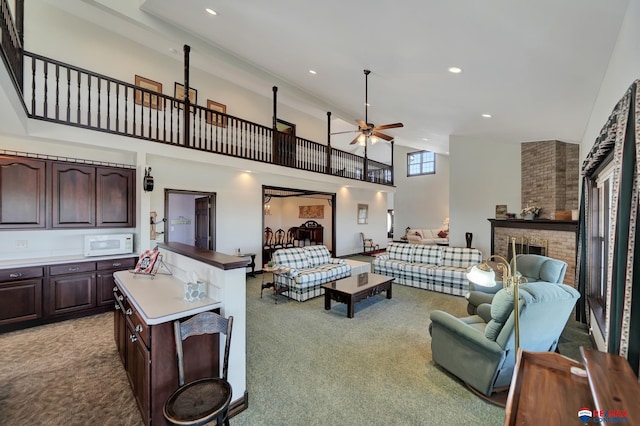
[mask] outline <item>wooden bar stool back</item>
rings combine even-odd
[[[185,321],[178,320],[174,322],[174,328],[179,375],[179,387],[166,401],[163,412],[168,425],[201,425],[212,422],[217,425],[229,425],[228,416],[228,410],[232,395],[232,388],[227,379],[229,353],[233,321],[233,317],[225,318],[213,312],[203,312]],[[221,333],[226,335],[223,364],[223,372],[221,378],[203,378],[184,384],[185,373],[182,342],[190,336]]]

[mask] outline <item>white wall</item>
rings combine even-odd
[[[405,228],[409,227],[435,229],[443,227],[444,219],[449,216],[450,206],[450,185],[449,181],[450,169],[450,158],[444,155],[436,154],[436,174],[411,177],[407,177],[407,154],[417,150],[397,145],[394,149],[394,183],[397,187],[392,199],[395,216],[394,238],[396,239],[404,235]]]
[[[600,131],[606,122],[615,105],[619,101],[633,81],[640,78],[640,24],[640,0],[630,0],[628,8],[614,49],[611,56],[607,70],[594,105],[581,145],[581,159],[584,159],[591,149]],[[591,330],[599,350],[606,350],[605,339],[591,314]]]
[[[450,246],[466,246],[465,233],[470,231],[473,235],[472,246],[481,250],[485,257],[490,256],[491,236],[489,218],[495,218],[495,205],[506,204],[509,212],[520,212],[521,184],[520,165],[521,149],[519,144],[497,142],[491,138],[460,136],[450,136],[450,189],[451,193],[450,212]]]

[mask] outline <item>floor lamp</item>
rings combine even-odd
[[[515,339],[515,347],[516,353],[520,346],[519,319],[519,287],[521,279],[526,281],[526,278],[517,273],[516,254],[516,247],[515,238],[511,238],[513,258],[513,271],[509,262],[503,257],[499,255],[491,255],[483,262],[470,268],[467,274],[467,279],[475,285],[483,287],[492,287],[496,285],[495,272],[487,262],[492,259],[497,260],[502,268],[503,276],[503,287],[509,292],[513,292],[513,305],[514,317]]]

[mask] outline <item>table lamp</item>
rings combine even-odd
[[[499,255],[491,255],[481,263],[470,268],[467,273],[467,279],[476,285],[483,287],[492,287],[496,285],[495,272],[487,262],[492,259],[498,260],[503,270],[503,287],[508,292],[513,292],[514,327],[515,329],[515,346],[516,351],[520,347],[519,330],[519,286],[521,279],[527,280],[517,273],[516,259],[515,255],[516,251],[515,238],[511,238],[513,258],[513,271],[507,259]]]

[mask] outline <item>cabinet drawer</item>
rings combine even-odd
[[[125,309],[125,314],[129,320],[131,324],[133,329],[149,349],[148,326],[142,319],[139,315],[135,308],[129,304],[129,307]]]
[[[120,269],[122,270],[132,268],[136,265],[136,259],[132,258],[125,258],[108,260],[98,261],[97,264],[97,270],[101,270]]]
[[[49,269],[49,273],[51,276],[76,273],[96,271],[96,262],[82,262],[80,263],[73,263],[60,265],[50,266]]]
[[[0,282],[21,280],[25,279],[43,277],[43,267],[30,267],[28,268],[24,268],[6,269],[0,270]]]

